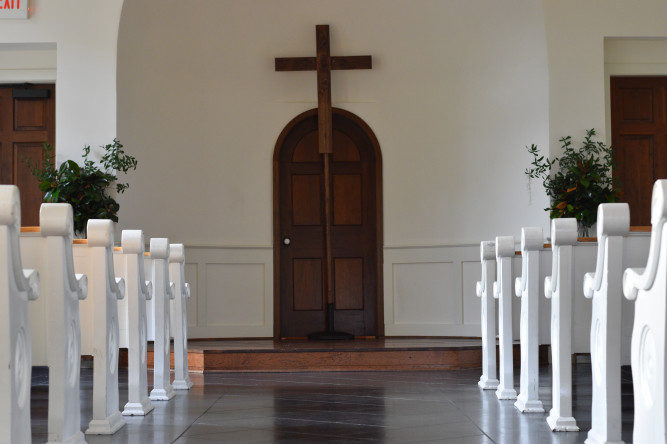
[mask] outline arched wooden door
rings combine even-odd
[[[332,281],[335,300],[335,329],[359,336],[372,336],[383,335],[382,289],[382,254],[381,250],[382,228],[381,154],[378,142],[370,128],[358,117],[346,111],[334,108],[332,113],[333,129],[333,150],[330,173],[331,200],[326,202],[324,188],[324,171],[322,155],[318,152],[317,109],[310,110],[298,116],[287,125],[277,141],[274,158],[274,336],[281,338],[300,338],[325,329],[326,323],[325,277],[326,267],[324,231],[325,205],[330,205],[333,271]]]

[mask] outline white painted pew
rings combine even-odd
[[[514,241],[513,236],[498,236],[496,240],[497,280],[493,285],[494,298],[499,299],[498,314],[500,353],[500,382],[496,392],[498,399],[507,400],[516,399],[517,395],[514,388],[513,365],[512,302],[512,262],[515,256]]]
[[[622,275],[625,237],[629,234],[630,213],[629,206],[623,203],[609,203],[599,205],[597,218],[598,248],[596,271],[585,275],[583,288],[585,296],[592,300],[593,307],[590,338],[591,346],[591,363],[593,384],[592,401],[592,427],[586,440],[586,444],[622,443],[621,434],[621,380],[620,376],[621,358],[621,343],[622,299]]]
[[[31,340],[28,301],[37,300],[39,289],[39,274],[34,270],[23,270],[19,245],[20,225],[20,200],[18,188],[11,185],[2,185],[0,190],[0,295],[3,333],[0,337],[0,357],[2,361],[0,379],[0,443],[7,444],[31,443],[30,413],[31,369]]]
[[[552,360],[552,398],[553,406],[547,419],[548,424],[553,431],[578,431],[579,429],[572,414],[572,363],[571,359],[572,341],[572,302],[574,290],[573,247],[577,241],[577,224],[576,219],[571,218],[553,219],[551,230],[553,259],[551,276],[545,277],[545,296],[551,299],[551,338]]]
[[[146,302],[152,295],[152,283],[145,280],[144,261],[144,238],[142,230],[123,230],[121,237],[121,249],[114,249],[114,266],[117,276],[124,278],[126,285],[126,297],[118,301],[120,336],[120,346],[128,348],[128,401],[125,405],[122,414],[126,416],[136,415],[141,416],[145,415],[152,411],[154,407],[148,395],[147,374],[147,335]]]
[[[86,243],[74,245],[74,261],[76,270],[84,273],[88,276],[89,296],[82,306],[86,304],[87,322],[82,318],[82,338],[92,338],[89,351],[94,357],[93,384],[93,417],[85,434],[112,434],[125,425],[119,407],[118,370],[119,335],[117,300],[124,297],[125,283],[122,278],[116,278],[113,261],[113,249],[114,243],[113,222],[109,220],[89,220],[87,227],[88,238]]]
[[[482,267],[481,280],[476,283],[476,295],[481,298],[481,322],[482,344],[482,375],[478,383],[479,387],[486,390],[494,390],[498,388],[499,382],[497,378],[496,359],[496,335],[495,302],[493,295],[493,278],[495,274],[496,263],[495,259],[495,242],[491,241],[482,241],[480,245],[481,267]]]
[[[175,390],[189,390],[193,384],[189,376],[187,334],[187,311],[186,302],[190,295],[190,287],[185,281],[185,271],[184,271],[185,259],[184,244],[170,244],[169,267],[169,271],[170,279],[173,283],[175,291],[174,297],[171,301],[171,315],[172,335],[174,339],[174,361],[175,377],[172,385]]]
[[[667,180],[658,180],[654,185],[652,199],[652,228],[649,252],[645,269],[628,268],[623,275],[623,291],[627,299],[635,301],[635,316],[632,337],[632,365],[634,400],[634,420],[633,443],[667,443],[666,418],[667,414],[666,401],[666,355],[667,279],[667,233],[664,228],[667,220]]]
[[[522,412],[545,412],[542,403],[539,399],[539,320],[540,316],[539,303],[540,296],[539,292],[540,282],[540,253],[543,248],[543,232],[541,227],[524,227],[521,233],[522,276],[515,280],[515,293],[521,300],[520,334],[521,346],[520,392],[515,403],[516,408]]]
[[[153,296],[151,301],[146,301],[151,312],[155,327],[154,332],[154,385],[150,395],[150,400],[167,401],[174,397],[175,393],[171,383],[170,368],[170,300],[174,298],[175,289],[173,284],[169,282],[169,255],[170,251],[168,239],[164,238],[152,238],[150,242],[150,261],[152,270]]]
[[[79,311],[79,301],[87,297],[87,276],[74,273],[72,249],[73,225],[73,216],[72,207],[68,204],[44,204],[40,207],[40,230],[31,235],[21,236],[21,248],[24,259],[31,267],[41,271],[41,298],[31,315],[33,320],[32,332],[36,348],[38,365],[49,365],[48,443],[85,443],[85,438],[80,429],[80,392],[81,333]]]

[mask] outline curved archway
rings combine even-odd
[[[384,334],[382,283],[382,162],[380,146],[372,130],[361,118],[345,110],[332,108],[333,150],[330,175],[331,199],[326,199],[324,188],[323,159],[318,150],[317,125],[317,109],[311,109],[297,116],[286,125],[276,142],[273,159],[274,177],[274,338],[304,337],[313,332],[323,330],[326,322],[324,291],[325,279],[324,238],[325,206],[329,206],[331,217],[332,286],[335,297],[335,327],[358,336],[380,336]]]

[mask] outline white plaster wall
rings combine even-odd
[[[56,83],[56,141],[57,163],[69,158],[79,159],[84,145],[95,147],[108,143],[116,136],[116,55],[118,26],[123,0],[30,0],[30,18],[26,20],[0,20],[0,51],[7,52],[18,51],[25,62],[29,58],[40,63],[20,67],[24,70],[11,77],[5,70],[2,76],[2,82],[43,81]],[[54,47],[56,55],[55,74],[52,65]],[[40,67],[43,62],[51,66]]]
[[[660,0],[638,0],[630,2],[619,0],[590,0],[585,2],[574,0],[543,0],[546,28],[549,65],[549,116],[552,154],[558,154],[560,145],[557,140],[566,134],[581,139],[585,129],[594,128],[610,142],[611,131],[606,118],[608,107],[608,85],[605,81],[605,39],[634,38],[667,39],[667,3]],[[667,70],[653,67],[644,69],[636,63],[635,69],[627,69],[628,61],[638,62],[637,58],[629,59],[622,56],[619,63],[626,64],[626,69],[615,74],[667,74]],[[611,50],[607,57],[627,53],[617,46],[618,51]],[[641,49],[640,54],[656,54],[655,50]],[[650,63],[660,63],[653,56]]]
[[[274,72],[274,57],[315,55],[315,24],[330,23],[332,55],[372,54],[373,70],[333,72],[333,104],[358,114],[373,128],[383,150],[385,246],[421,246],[475,244],[500,233],[519,235],[521,224],[549,226],[543,210],[546,200],[535,192],[530,206],[524,171],[529,159],[524,147],[534,142],[546,147],[548,140],[548,100],[546,42],[541,4],[531,0],[507,0],[502,2],[422,0],[404,1],[221,0],[217,2],[190,0],[186,9],[180,2],[146,1],[125,3],[121,19],[118,61],[118,108],[119,136],[139,158],[139,172],[130,178],[131,192],[121,197],[121,227],[146,227],[147,234],[165,236],[196,246],[272,246],[272,152],[280,131],[294,115],[316,106],[316,75],[311,72]],[[179,211],[167,217],[158,217],[172,202],[179,202]]]
[[[315,24],[330,24],[332,55],[373,55],[373,70],[333,72],[333,105],[356,113],[370,125],[380,142],[383,158],[385,277],[385,308],[398,318],[386,320],[387,334],[480,335],[472,278],[480,240],[508,234],[518,238],[522,225],[549,227],[543,208],[548,204],[535,183],[530,198],[524,171],[530,161],[524,147],[533,143],[548,146],[548,82],[545,23],[540,3],[531,0],[467,1],[417,0],[413,1],[233,0],[176,2],[149,0],[125,3],[121,17],[118,47],[118,132],[121,140],[139,159],[139,172],[130,176],[131,191],[121,197],[120,228],[143,228],[148,238],[161,235],[186,244],[190,276],[198,282],[189,310],[191,337],[271,336],[272,318],[260,309],[273,310],[272,266],[272,157],[276,139],[285,125],[300,112],[316,107],[316,75],[311,72],[274,72],[274,57],[315,55]],[[418,262],[435,251],[436,259]]]

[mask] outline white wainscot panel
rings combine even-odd
[[[263,264],[206,264],[207,322],[208,326],[259,326],[264,324],[265,320],[263,302],[265,298],[264,279],[265,270]]]
[[[463,323],[471,325],[479,325],[481,321],[481,298],[476,296],[476,282],[481,279],[481,264],[478,259],[477,261],[467,262],[462,262],[463,308]]]
[[[185,282],[189,283],[190,289],[190,297],[186,302],[188,322],[188,327],[196,327],[198,324],[198,303],[199,299],[198,284],[198,264],[185,263]],[[188,259],[186,255],[186,260]]]
[[[449,262],[441,263],[419,263],[393,264],[394,300],[394,323],[399,324],[451,324],[460,323],[462,308],[455,297],[449,300],[445,297],[448,289],[454,287],[454,280],[453,263]]]
[[[186,262],[185,271],[186,281],[190,284],[191,296],[188,302],[188,334],[190,339],[207,338],[273,337],[273,249],[265,247],[200,247],[186,246]]]
[[[480,279],[479,262],[479,245],[468,246],[436,246],[384,247],[384,295],[385,335],[390,336],[462,336],[477,337],[481,336],[479,314],[475,315],[474,311],[479,309],[479,301],[475,301],[475,282]]]

